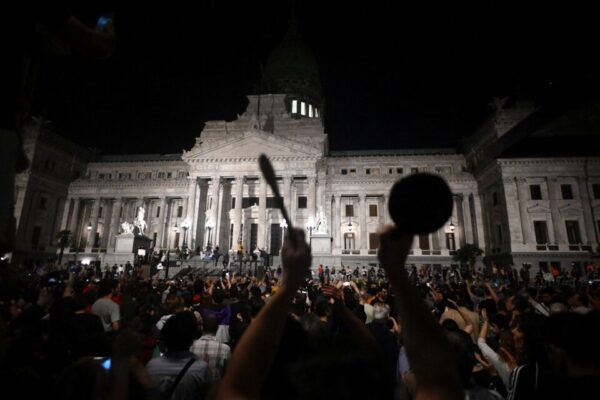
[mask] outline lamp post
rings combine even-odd
[[[451,233],[454,233],[455,229],[455,226],[452,221],[452,218],[451,218],[449,226],[449,229]]]
[[[206,229],[208,230],[207,241],[207,248],[208,246],[211,250],[212,248],[212,238],[211,234],[213,227],[214,229],[214,224],[210,221],[206,223]]]
[[[169,276],[170,258],[170,244],[168,244],[167,255],[166,262],[167,262],[165,274],[165,280],[168,280]],[[175,226],[173,228],[174,233],[176,233],[178,232],[178,228],[176,223]]]
[[[187,232],[191,224],[190,223],[188,219],[187,219],[182,222],[181,226],[184,231],[184,233],[182,249],[184,252],[185,253],[188,246],[187,245]]]
[[[284,220],[286,219],[282,219],[282,220],[279,224],[282,230],[282,245],[280,246],[283,246],[283,242],[285,239],[286,230],[288,226],[286,221]]]

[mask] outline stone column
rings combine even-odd
[[[234,225],[233,234],[234,236],[232,241],[234,250],[237,250],[237,244],[240,239],[241,241],[241,234],[242,212],[242,201],[243,193],[244,177],[239,175],[236,179],[235,198],[234,221]]]
[[[515,183],[517,191],[517,197],[519,205],[520,216],[520,220],[522,232],[522,240],[523,244],[535,242],[532,232],[532,223],[529,214],[527,210],[527,202],[528,196],[527,189],[525,183],[525,179],[521,178],[515,178]]]
[[[212,179],[210,190],[211,206],[211,210],[210,210],[213,227],[211,230],[210,235],[211,245],[214,246],[217,240],[218,216],[219,192],[220,184],[220,180],[219,176],[214,175]]]
[[[466,242],[472,244],[474,241],[472,227],[471,215],[469,209],[468,194],[462,194],[462,210],[464,225],[464,237]]]
[[[289,215],[291,221],[294,226],[296,226],[297,203],[297,194],[295,182],[294,183],[293,177],[290,177],[290,208],[288,209]]]
[[[590,199],[588,195],[588,190],[587,183],[585,179],[578,179],[578,190],[580,194],[581,201],[581,205],[583,210],[583,219],[584,229],[585,235],[582,236],[582,240],[586,240],[583,237],[586,236],[587,242],[586,244],[597,244],[594,224],[596,223],[592,215],[592,209],[593,205],[591,204]],[[592,247],[595,248],[595,245]]]
[[[480,194],[473,195],[473,204],[475,219],[475,224],[476,230],[474,233],[475,244],[484,249],[486,248],[485,233],[483,213],[482,208]]]
[[[341,234],[340,230],[341,220],[340,199],[340,195],[332,195],[333,199],[332,222],[332,231],[334,238],[334,246],[337,250],[341,248]]]
[[[186,241],[187,242],[183,244],[194,250],[194,245],[192,237],[194,230],[194,217],[196,212],[195,208],[196,202],[197,180],[195,177],[191,177],[189,183],[188,194],[184,219],[189,225],[187,232],[184,232],[184,236]]]
[[[457,227],[456,232],[460,233],[459,234],[459,243],[458,247],[463,247],[466,242],[465,228],[465,224],[463,212],[463,198],[462,193],[454,196],[457,221]]]
[[[165,197],[162,198],[162,203],[164,206],[164,210],[161,209],[161,223],[160,242],[160,246],[162,250],[169,247],[167,243],[169,236],[169,217],[173,203],[173,199]]]
[[[359,207],[358,205],[359,210],[360,236],[360,240],[359,249],[367,251],[368,249],[367,227],[365,205],[366,204],[365,200],[366,196],[364,194],[360,194],[359,197]]]
[[[94,243],[96,235],[98,224],[98,217],[101,198],[95,198],[92,205],[90,222],[91,224],[91,230],[87,234],[86,252],[91,252],[91,249],[94,248]],[[87,226],[86,229],[87,231]]]
[[[559,185],[555,184],[555,180],[550,180],[552,181],[548,181],[549,195],[549,200],[551,212],[552,222],[555,239],[556,244],[564,246],[568,243],[565,235],[565,231],[563,228],[563,224],[558,207],[558,199],[560,199]]]
[[[73,200],[71,196],[68,196],[64,203],[63,212],[59,229],[62,230],[68,229],[69,210],[71,209],[71,203]]]
[[[160,200],[160,206],[159,204],[160,209],[159,218],[159,230],[157,236],[157,242],[154,246],[162,249],[164,246],[164,234],[166,229],[165,224],[166,224],[167,206],[167,198],[163,196]]]
[[[73,207],[71,215],[71,217],[69,225],[69,230],[71,231],[72,235],[74,235],[78,232],[76,232],[78,224],[80,203],[81,202],[80,198],[75,197],[77,198],[73,198]]]
[[[120,222],[120,212],[122,204],[122,198],[118,198],[113,201],[111,209],[110,223],[108,231],[108,239],[106,247],[108,253],[109,249],[114,252],[115,246],[115,236],[118,234]]]
[[[267,183],[265,179],[261,179],[260,183],[259,192],[259,201],[258,224],[258,233],[257,245],[259,248],[266,249],[267,238],[266,219],[266,203],[267,187]],[[251,252],[253,249],[250,249]]]
[[[308,218],[314,221],[316,214],[316,177],[308,177],[308,197],[307,201],[308,209]]]

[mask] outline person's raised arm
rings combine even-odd
[[[285,239],[282,251],[283,272],[280,287],[264,306],[242,336],[230,360],[224,377],[218,389],[217,399],[251,399],[259,397],[260,391],[276,353],[283,331],[287,316],[291,310],[293,297],[304,280],[311,262],[311,253],[302,230],[294,229],[289,232]],[[289,235],[295,235],[295,241],[289,241]]]
[[[492,299],[495,302],[496,306],[499,302],[499,299],[497,294],[493,287],[491,286],[489,282],[485,282],[485,286]]]
[[[471,318],[459,307],[455,301],[451,299],[447,299],[448,303],[449,302],[453,309],[454,309],[458,312],[465,323],[465,327],[463,329],[466,333],[471,334],[473,330],[473,324]]]
[[[403,337],[409,361],[416,378],[416,399],[460,399],[464,398],[458,374],[455,368],[450,367],[456,364],[450,347],[440,327],[419,297],[415,287],[410,284],[405,268],[405,263],[413,237],[406,234],[401,234],[396,237],[395,228],[391,226],[386,226],[380,232],[380,243],[378,256],[385,270],[397,300],[399,313],[403,329]]]

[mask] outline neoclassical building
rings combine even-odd
[[[18,176],[16,201],[18,253],[21,258],[46,257],[57,253],[56,233],[65,229],[72,232],[72,242],[65,252],[67,259],[110,261],[123,222],[132,222],[142,210],[152,249],[165,250],[186,247],[194,249],[217,245],[224,250],[237,247],[238,241],[248,250],[265,249],[277,263],[285,226],[272,193],[258,168],[258,156],[264,152],[272,161],[284,201],[295,226],[306,229],[307,237],[329,238],[328,251],[315,254],[314,261],[336,266],[376,264],[377,229],[390,221],[387,205],[389,190],[395,181],[416,172],[429,172],[444,176],[454,194],[454,209],[450,221],[436,233],[416,237],[408,262],[436,266],[453,265],[453,251],[469,242],[483,248],[486,263],[528,264],[541,269],[555,263],[564,268],[597,261],[600,223],[600,157],[519,152],[531,137],[547,130],[552,118],[540,119],[541,111],[525,103],[508,104],[497,100],[489,118],[462,148],[332,151],[328,147],[328,137],[323,127],[324,106],[316,63],[293,30],[274,51],[265,67],[265,92],[248,96],[247,110],[232,121],[208,121],[192,147],[176,154],[95,155],[61,138],[40,122],[31,126],[25,138],[32,164],[30,170]],[[558,128],[560,138],[570,130],[569,125]],[[593,128],[585,133],[596,137],[600,131]]]

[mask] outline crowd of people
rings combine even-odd
[[[381,231],[380,266],[319,266],[310,272],[311,256],[301,231],[290,231],[297,238],[293,244],[286,238],[280,267],[257,276],[250,270],[242,275],[225,269],[219,277],[193,273],[167,281],[159,275],[145,276],[136,268],[97,270],[93,268],[67,269],[49,264],[42,271],[3,265],[1,271],[0,368],[1,382],[26,398],[49,396],[62,399],[95,398],[186,399],[219,398],[324,398],[399,399],[422,398],[516,399],[595,398],[600,371],[600,288],[596,269],[568,281],[529,278],[527,273],[506,268],[468,272],[456,267],[438,270],[405,266],[411,237],[391,238],[388,231]]]

